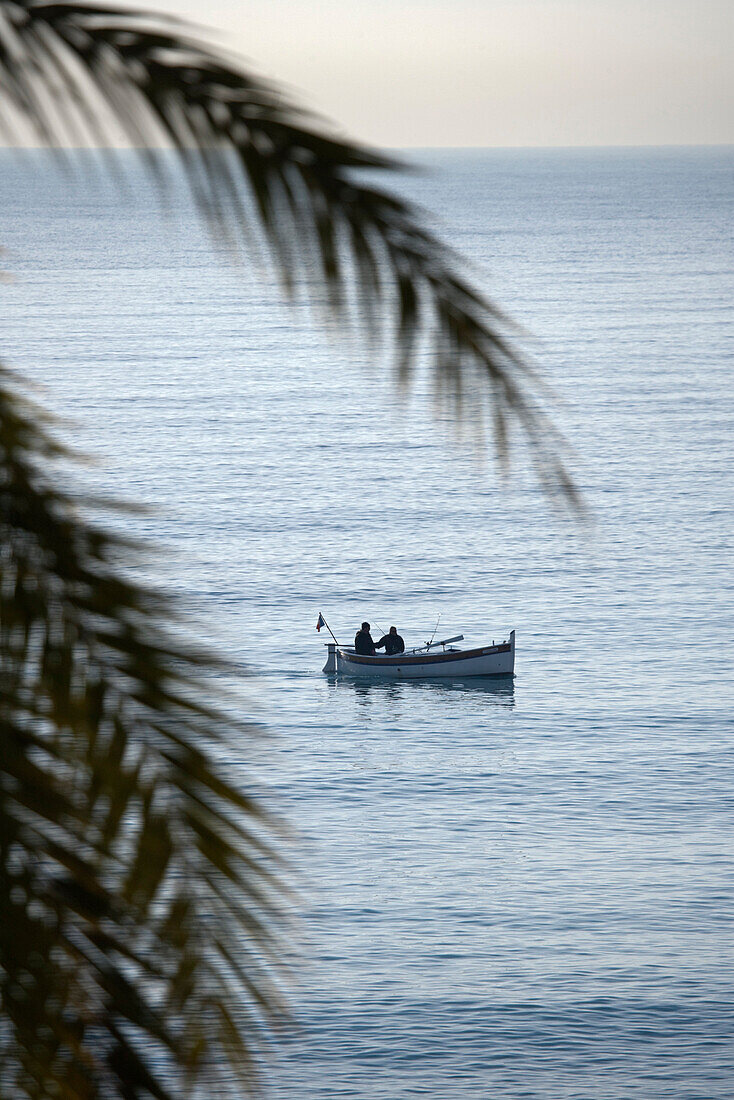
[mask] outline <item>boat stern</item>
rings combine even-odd
[[[324,666],[322,671],[325,673],[337,673],[336,650],[336,644],[332,642],[333,643],[327,643],[327,651],[328,651],[326,664]]]

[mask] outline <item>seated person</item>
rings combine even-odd
[[[398,634],[395,626],[391,626],[388,634],[383,636],[375,645],[376,650],[384,647],[388,656],[399,654],[405,651],[404,639]]]
[[[370,633],[370,624],[367,622],[363,622],[360,630],[356,633],[354,647],[356,653],[360,655],[366,655],[375,656],[375,646]]]

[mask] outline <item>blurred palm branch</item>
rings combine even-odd
[[[143,152],[152,177],[164,188],[166,171],[156,152],[164,142],[173,147],[200,211],[215,235],[230,244],[245,243],[254,221],[264,235],[286,289],[328,290],[328,306],[341,316],[353,290],[370,329],[384,328],[396,347],[398,377],[406,384],[419,357],[430,360],[439,397],[458,421],[491,426],[500,463],[508,461],[511,434],[522,432],[545,490],[569,504],[579,503],[563,458],[563,439],[546,412],[541,381],[516,346],[512,324],[470,283],[459,257],[427,228],[421,212],[401,198],[366,181],[403,167],[392,158],[332,135],[276,87],[246,72],[238,60],[193,38],[181,22],[117,8],[0,0],[0,82],[4,95],[0,115],[7,141],[19,138],[13,124],[22,121],[40,143],[59,148],[69,144],[113,145],[122,138]],[[317,261],[321,279],[312,278],[313,260]]]
[[[278,968],[283,956],[284,877],[273,847],[274,825],[254,798],[226,777],[216,759],[226,747],[250,734],[217,683],[227,670],[174,638],[168,605],[130,580],[135,550],[101,528],[90,505],[57,488],[53,474],[64,457],[44,415],[7,370],[0,372],[0,656],[1,758],[0,767],[0,1081],[3,1098],[190,1097],[256,1092],[263,1043],[284,1013]],[[409,384],[418,358],[429,357],[439,398],[457,418],[492,427],[498,459],[507,462],[513,432],[524,436],[545,489],[567,503],[578,503],[563,457],[563,441],[544,408],[539,381],[516,348],[510,323],[473,287],[458,257],[437,239],[411,204],[370,181],[400,167],[393,159],[335,136],[267,83],[172,19],[110,7],[0,0],[0,127],[8,144],[32,139],[53,149],[124,142],[139,149],[153,181],[166,192],[166,161],[156,151],[171,146],[199,209],[215,237],[228,247],[245,245],[253,225],[264,239],[288,293],[304,288],[343,320],[354,298],[369,330],[384,332],[397,351],[397,378]]]
[[[256,1084],[259,1041],[283,1011],[274,965],[283,952],[283,891],[272,846],[273,824],[253,797],[224,776],[216,758],[251,734],[216,681],[226,677],[226,667],[178,643],[165,625],[171,618],[164,600],[126,579],[136,551],[84,516],[94,509],[54,487],[52,475],[63,454],[42,412],[25,398],[11,374],[0,373],[0,442],[2,553],[0,560],[0,725],[3,749],[0,765],[0,1077],[3,1100],[19,1097],[164,1097],[205,1095],[203,1087],[236,1096]]]

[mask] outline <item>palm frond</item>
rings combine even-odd
[[[54,487],[49,473],[60,449],[6,371],[0,374],[0,654],[0,989],[3,1017],[0,1027],[0,1071],[4,1097],[151,1097],[240,1096],[255,1089],[262,1042],[284,1012],[276,969],[283,951],[283,868],[270,847],[275,826],[252,795],[225,777],[215,762],[216,751],[250,736],[211,679],[224,668],[179,644],[161,627],[162,601],[123,578],[130,550],[85,516],[80,504]]]
[[[397,348],[399,378],[407,384],[420,346],[432,358],[439,402],[477,428],[493,425],[496,453],[506,466],[513,432],[525,437],[545,488],[573,507],[580,503],[565,464],[563,439],[547,414],[538,381],[514,341],[512,325],[472,285],[458,257],[425,227],[422,215],[413,205],[366,181],[364,170],[387,172],[399,167],[393,159],[330,134],[272,85],[247,73],[238,60],[196,39],[176,20],[108,7],[20,0],[0,0],[0,83],[7,101],[6,121],[21,117],[43,144],[115,144],[121,132],[132,146],[151,151],[166,143],[173,145],[199,208],[214,232],[232,244],[234,228],[242,235],[253,217],[260,223],[287,289],[313,286],[311,267],[314,256],[333,311],[342,314],[352,285],[357,286],[366,316],[383,319]],[[161,169],[154,155],[147,159],[152,174]]]

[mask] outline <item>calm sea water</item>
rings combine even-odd
[[[400,185],[431,210],[452,242],[480,266],[482,284],[533,336],[595,525],[585,530],[554,514],[522,467],[508,489],[432,416],[427,396],[401,405],[389,374],[356,339],[328,339],[303,307],[287,310],[272,280],[220,263],[185,205],[162,222],[155,202],[136,186],[125,199],[103,185],[56,175],[39,154],[1,163],[0,235],[15,282],[3,288],[3,356],[45,388],[47,403],[73,420],[72,441],[100,461],[92,476],[105,488],[156,507],[135,529],[153,539],[150,572],[184,602],[206,637],[254,671],[251,712],[274,733],[266,745],[243,745],[227,764],[246,779],[255,772],[297,831],[291,854],[300,873],[303,959],[294,1001],[301,1027],[277,1052],[270,1079],[274,1100],[413,1097],[715,1100],[733,1095],[734,1067],[733,573],[732,149],[437,152],[420,159],[431,170]],[[441,613],[440,631],[480,642],[518,630],[517,676],[512,687],[336,683],[320,674],[325,652],[314,628],[319,610],[344,639],[365,616],[382,630],[395,622],[410,642],[427,639]]]

